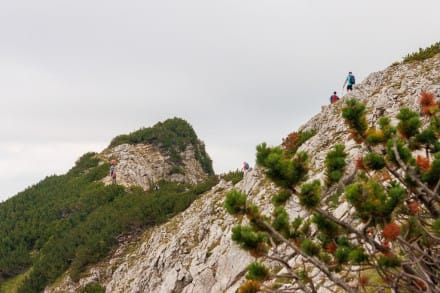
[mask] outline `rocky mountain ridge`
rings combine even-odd
[[[184,151],[178,154],[183,159],[179,166],[170,162],[169,156],[161,152],[160,148],[152,144],[139,143],[134,145],[128,144],[122,144],[106,150],[99,155],[108,161],[115,159],[117,164],[115,169],[117,173],[117,183],[126,186],[139,186],[145,189],[160,180],[164,180],[176,182],[183,182],[195,184],[208,176],[197,159],[193,145],[188,145]],[[111,184],[112,180],[109,174],[103,180],[104,183]]]
[[[146,231],[141,242],[122,247],[107,260],[91,268],[79,282],[74,282],[68,277],[63,278],[56,286],[47,288],[46,292],[74,292],[90,283],[98,283],[109,292],[234,292],[244,280],[245,268],[255,259],[231,241],[231,228],[239,221],[226,213],[222,205],[225,193],[233,188],[237,188],[246,194],[250,200],[259,206],[263,214],[269,215],[273,210],[270,198],[278,191],[275,185],[267,180],[257,167],[250,172],[246,172],[243,180],[236,185],[223,181],[192,204],[190,208],[163,225]],[[316,134],[302,145],[299,150],[310,154],[310,180],[317,179],[324,180],[324,161],[326,153],[337,143],[345,143],[349,163],[346,173],[347,177],[353,172],[355,161],[365,151],[350,138],[347,128],[340,114],[345,99],[353,97],[365,103],[369,112],[367,119],[370,126],[374,126],[379,118],[384,115],[391,117],[394,122],[399,109],[403,106],[418,109],[418,100],[422,91],[428,91],[440,98],[440,54],[425,61],[394,65],[382,71],[370,74],[361,84],[356,85],[355,90],[344,97],[337,103],[327,107],[298,130],[317,130]],[[309,213],[301,208],[296,197],[292,197],[287,203],[286,210],[292,218],[299,216],[305,218]],[[351,217],[353,211],[346,202],[340,202],[333,212],[336,217],[341,218]],[[298,260],[292,259],[293,263]]]

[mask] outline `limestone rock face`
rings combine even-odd
[[[116,159],[117,163],[115,170],[117,174],[117,183],[127,186],[140,186],[144,189],[148,186],[162,179],[178,182],[196,183],[207,176],[196,158],[193,146],[189,145],[184,152],[180,153],[184,167],[178,166],[170,162],[169,156],[164,155],[157,146],[150,144],[139,144],[133,145],[127,144],[123,144],[107,150],[102,153],[106,160]],[[112,181],[110,175],[102,180],[109,185]]]
[[[234,292],[244,281],[245,268],[255,259],[235,244],[231,239],[231,228],[241,221],[226,213],[223,204],[225,194],[233,188],[237,188],[246,194],[251,201],[257,205],[263,214],[270,215],[274,209],[270,198],[277,193],[277,188],[265,178],[261,170],[257,168],[246,173],[243,180],[234,186],[230,183],[222,181],[210,191],[204,194],[185,211],[173,218],[165,224],[145,231],[141,239],[125,242],[107,259],[88,269],[83,278],[76,283],[66,276],[56,287],[47,288],[45,292],[74,292],[91,282],[96,282],[106,288],[106,292],[183,292],[188,293],[213,292]],[[438,99],[440,95],[440,54],[426,61],[392,66],[383,71],[370,74],[362,83],[355,86],[355,90],[344,97],[338,102],[325,108],[307,123],[300,127],[299,131],[315,129],[317,133],[300,147],[299,151],[306,151],[311,159],[309,180],[317,179],[324,180],[324,160],[327,152],[338,143],[343,143],[348,154],[348,165],[346,176],[353,172],[355,159],[366,151],[351,140],[341,115],[344,99],[353,97],[365,103],[370,114],[366,118],[372,127],[382,115],[394,118],[402,106],[417,109],[421,91],[431,91]],[[181,156],[187,158],[186,169],[192,170],[183,174],[170,174],[171,166],[166,165],[166,159],[152,146],[141,145],[135,146],[121,145],[106,153],[107,159],[114,155],[118,161],[119,180],[128,185],[134,184],[144,186],[148,179],[155,181],[161,178],[194,182],[203,175],[202,169],[194,159],[190,149]],[[296,197],[292,196],[286,204],[286,209],[291,219],[298,217],[307,218],[310,214],[301,208]],[[339,218],[352,217],[353,210],[348,203],[344,202],[333,210],[333,214]],[[293,258],[290,263],[301,262]]]
[[[242,282],[245,271],[254,258],[234,243],[231,238],[231,228],[237,224],[237,220],[226,212],[223,206],[224,195],[233,188],[232,184],[222,180],[219,184],[193,203],[187,210],[176,216],[166,224],[147,230],[138,242],[132,242],[121,247],[107,260],[93,267],[79,282],[75,283],[67,276],[56,288],[47,288],[45,292],[74,292],[89,283],[94,282],[99,283],[106,288],[106,292],[204,292],[235,292]],[[264,179],[262,174],[257,168],[246,173],[244,180],[238,183],[235,187],[260,202],[266,202],[271,201],[269,195],[276,192],[275,186]]]

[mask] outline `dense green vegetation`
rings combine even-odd
[[[257,162],[269,178],[281,188],[281,192],[271,198],[275,206],[271,216],[260,214],[246,194],[236,191],[227,193],[224,206],[229,213],[237,215],[238,225],[232,229],[232,239],[256,258],[263,258],[249,267],[246,276],[250,281],[244,283],[238,291],[245,292],[259,290],[270,292],[317,292],[322,289],[331,291],[356,292],[440,292],[440,256],[438,252],[440,245],[440,103],[432,93],[421,92],[420,113],[403,107],[396,117],[398,121],[392,125],[390,117],[384,117],[378,121],[378,129],[374,126],[369,128],[366,118],[366,107],[357,99],[347,99],[341,113],[349,129],[351,137],[363,151],[363,155],[357,158],[354,173],[346,174],[347,155],[344,145],[336,144],[327,154],[325,161],[325,180],[308,180],[308,164],[307,155],[292,148],[269,147],[264,143],[257,146]],[[310,212],[310,217],[291,219],[284,205],[291,196],[297,196],[302,207]],[[338,216],[326,204],[326,199],[336,198],[337,204],[347,201],[347,210],[355,211],[350,217]],[[284,270],[271,270],[265,266],[265,260],[276,261]],[[285,285],[280,289],[263,281],[274,279]],[[320,281],[316,270],[326,276],[325,283]],[[290,263],[294,257],[297,263]]]
[[[419,48],[419,51],[409,54],[405,57],[404,56],[403,62],[421,61],[424,60],[431,58],[437,54],[440,53],[440,42],[436,42],[436,43],[426,48]]]
[[[232,170],[227,173],[220,175],[221,178],[227,181],[231,181],[234,185],[242,180],[244,175],[244,172],[237,169],[236,170]]]
[[[214,174],[212,166],[212,162],[205,150],[204,144],[199,140],[192,126],[184,120],[180,118],[172,118],[163,122],[159,122],[152,127],[146,128],[142,128],[129,134],[119,135],[112,140],[109,147],[114,147],[126,143],[130,144],[147,143],[157,145],[170,156],[172,162],[179,164],[182,160],[180,153],[184,151],[188,145],[194,145],[196,158],[200,163],[204,171],[210,175]]]
[[[87,153],[79,159],[74,167],[65,175],[48,177],[10,199],[0,204],[0,283],[25,272],[32,268],[20,286],[18,292],[39,292],[48,284],[56,280],[67,268],[75,281],[87,265],[98,261],[109,252],[117,242],[117,236],[164,222],[173,215],[187,208],[198,195],[210,189],[218,180],[213,176],[206,181],[193,186],[162,181],[160,190],[147,193],[140,188],[127,189],[119,185],[105,185],[99,180],[108,174],[109,164],[100,162],[95,153]]]

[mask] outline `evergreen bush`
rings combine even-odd
[[[383,156],[373,152],[366,154],[365,157],[363,159],[364,164],[370,169],[373,170],[379,170],[385,167],[386,164],[384,159]]]
[[[248,267],[248,271],[246,275],[246,279],[250,280],[263,281],[268,279],[269,277],[269,270],[265,266],[258,262],[252,262]]]
[[[331,185],[338,182],[342,178],[346,163],[345,158],[346,160],[347,155],[344,150],[345,149],[344,145],[336,144],[333,149],[333,150],[328,152],[326,156],[325,161],[327,180],[327,185]]]
[[[242,193],[237,190],[234,189],[226,194],[226,198],[224,204],[225,209],[231,214],[235,214],[244,212],[246,208],[246,195]]]
[[[404,57],[403,61],[404,63],[418,61],[422,61],[431,58],[437,54],[440,53],[440,42],[437,42],[432,45],[428,47],[424,48],[419,48],[418,52],[411,53]]]

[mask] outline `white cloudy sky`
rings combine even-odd
[[[272,145],[279,144],[282,138],[318,112],[333,90],[340,92],[346,73],[351,69],[359,81],[371,72],[381,70],[408,53],[440,40],[440,0],[373,0],[363,1],[349,0],[162,0],[158,1],[70,0],[0,1],[0,201],[49,175],[65,173],[80,155],[87,151],[102,151],[113,137],[175,116],[182,117],[192,124],[213,159],[216,173],[238,168],[243,160],[254,161],[255,146],[264,141]]]

